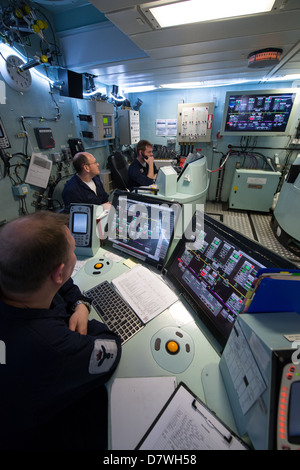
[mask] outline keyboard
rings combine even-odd
[[[85,292],[85,295],[93,299],[92,306],[100,317],[110,330],[118,334],[121,338],[123,344],[127,341],[135,334],[142,329],[145,325],[137,315],[107,280],[101,283]]]

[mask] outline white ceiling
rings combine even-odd
[[[121,89],[135,85],[153,85],[157,87],[165,83],[173,83],[203,81],[207,83],[226,79],[254,81],[258,83],[266,78],[279,77],[288,74],[300,73],[300,0],[277,0],[272,12],[245,17],[199,23],[162,29],[156,29],[145,17],[142,10],[143,4],[135,0],[92,0],[88,2],[81,0],[37,0],[37,2],[57,13],[59,8],[73,10],[78,7],[90,3],[106,16],[109,21],[84,28],[78,28],[61,33],[60,37],[67,67],[81,73],[86,72],[99,76],[100,81],[109,85],[118,85]],[[279,48],[283,50],[280,61],[277,65],[260,68],[248,68],[248,53],[266,48]],[[199,0],[199,9],[202,2],[208,0]]]

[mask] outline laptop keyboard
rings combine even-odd
[[[123,344],[130,339],[130,338],[144,327],[143,323],[137,315],[107,280],[101,283],[85,292],[85,295],[93,299],[92,305],[101,319],[107,326],[112,331],[118,334],[121,338]]]

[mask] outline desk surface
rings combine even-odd
[[[177,384],[183,382],[235,432],[235,427],[227,397],[219,373],[219,355],[199,326],[199,322],[190,309],[179,300],[175,304],[160,314],[152,320],[140,331],[122,346],[122,356],[116,371],[107,385],[109,392],[115,379],[120,378],[161,377],[176,377]],[[128,265],[128,258],[120,257],[114,258],[115,254],[101,247],[93,258],[86,260],[84,264],[74,277],[74,281],[83,292],[105,280],[111,281],[121,274],[131,269]],[[169,340],[175,340],[181,345],[178,354],[172,355],[163,347],[156,350],[155,341],[158,337],[163,345]],[[98,274],[93,274],[93,266],[100,258],[104,266],[102,271]],[[101,320],[92,308],[91,317]]]

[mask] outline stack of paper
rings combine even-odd
[[[129,271],[119,276],[112,281],[118,291],[144,323],[146,323],[165,310],[178,300],[177,296],[160,277],[141,265],[137,265]]]

